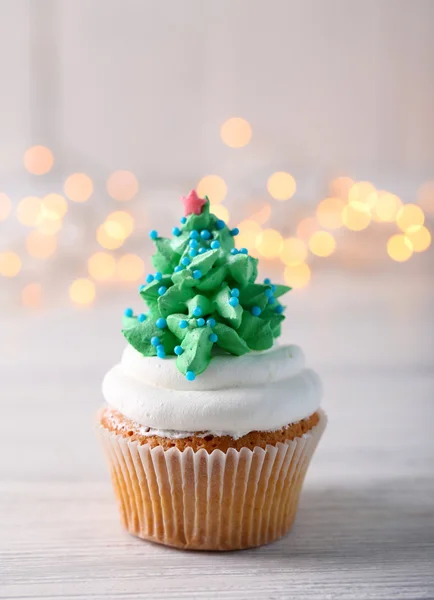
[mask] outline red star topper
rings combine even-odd
[[[188,196],[182,197],[182,201],[184,204],[185,216],[192,214],[200,215],[203,207],[207,200],[199,198],[195,190],[191,190]]]

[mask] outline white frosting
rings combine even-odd
[[[206,371],[198,376],[194,382],[190,382],[177,370],[174,356],[163,360],[152,357],[144,357],[128,344],[123,354],[121,362],[109,371],[103,380],[103,394],[108,404],[118,410],[127,417],[152,430],[164,431],[166,437],[182,437],[191,432],[205,432],[217,435],[230,435],[236,438],[255,430],[271,431],[310,416],[319,408],[322,392],[321,382],[315,372],[306,368],[303,353],[298,346],[277,347],[265,352],[252,352],[241,357],[235,357],[227,354],[214,357]]]

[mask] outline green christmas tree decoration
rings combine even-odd
[[[123,333],[129,344],[144,356],[175,356],[174,348],[179,345],[182,349],[177,351],[176,366],[190,380],[206,370],[214,355],[223,351],[238,357],[252,351],[262,351],[272,347],[275,338],[280,335],[284,308],[277,299],[290,290],[288,286],[272,283],[267,279],[262,283],[256,282],[258,260],[248,255],[245,249],[235,250],[234,240],[237,230],[230,230],[224,222],[211,213],[208,198],[200,199],[193,190],[184,200],[185,216],[181,219],[182,227],[174,227],[172,239],[160,237],[155,230],[149,234],[157,249],[151,260],[157,272],[147,277],[147,283],[140,287],[140,295],[148,307],[148,312],[134,315],[132,309],[126,309],[123,318]]]

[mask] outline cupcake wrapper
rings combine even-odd
[[[301,487],[311,458],[326,425],[326,415],[320,410],[320,419],[317,425],[301,438],[261,448],[235,450],[231,448],[225,453],[215,449],[210,455],[203,448],[195,452],[190,448],[181,451],[176,448],[165,450],[161,447],[150,448],[147,444],[132,442],[100,426],[99,430],[109,465],[123,525],[128,532],[144,539],[179,548],[201,550],[232,550],[258,546],[276,540],[288,531],[295,517]]]

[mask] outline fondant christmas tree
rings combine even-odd
[[[155,356],[163,359],[169,355],[177,355],[176,368],[190,380],[205,371],[217,350],[239,356],[252,351],[262,351],[271,347],[275,338],[280,335],[284,308],[278,299],[292,288],[274,283],[267,279],[257,284],[257,259],[250,256],[246,248],[234,248],[234,238],[238,233],[237,229],[229,229],[224,221],[211,214],[208,198],[200,199],[194,190],[184,199],[185,215],[181,220],[181,227],[174,227],[172,239],[160,237],[154,229],[149,234],[157,249],[151,260],[157,272],[146,277],[147,284],[140,286],[140,294],[149,310],[135,316],[130,308],[125,310],[123,334],[129,343],[144,356]]]

